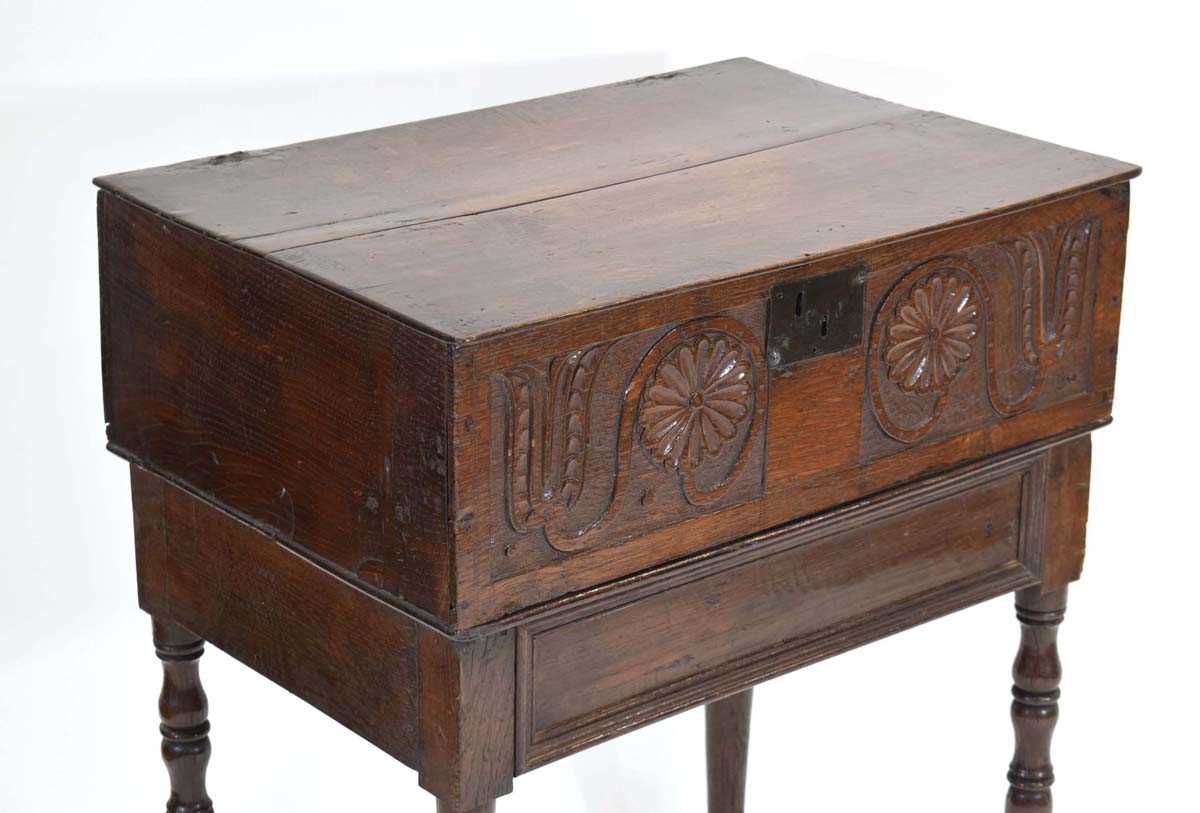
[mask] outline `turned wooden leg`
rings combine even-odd
[[[203,641],[187,630],[167,620],[153,618],[153,633],[155,648],[163,666],[164,679],[159,700],[162,741],[162,755],[170,778],[171,794],[166,806],[168,813],[209,813],[214,809],[205,788],[205,776],[211,750],[208,734],[207,699],[199,679],[198,661],[203,652]]]
[[[706,732],[708,787],[708,813],[743,813],[744,808],[752,698],[752,688],[706,706]]]
[[[496,806],[494,801],[478,807],[472,808],[468,810],[439,799],[437,806],[437,813],[495,813]]]
[[[1043,594],[1035,587],[1017,592],[1017,615],[1021,625],[1021,644],[1013,669],[1014,678],[1012,716],[1016,739],[1015,753],[1008,775],[1010,784],[1006,812],[1052,811],[1051,787],[1054,777],[1050,754],[1051,740],[1058,716],[1059,686],[1062,672],[1057,647],[1057,629],[1065,614],[1067,592],[1065,588]]]

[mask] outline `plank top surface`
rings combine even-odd
[[[449,339],[465,341],[609,305],[853,249],[1122,180],[1138,173],[1132,165],[847,91],[741,58],[668,74],[404,125],[259,151],[227,155],[100,178],[97,185],[180,222],[273,260]]]

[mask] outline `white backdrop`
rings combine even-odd
[[[0,280],[0,811],[157,811],[166,797],[154,706],[160,677],[145,617],[136,609],[126,466],[105,452],[100,392],[93,175],[384,125],[743,55],[869,93],[1145,165],[1134,186],[1115,425],[1096,435],[1088,563],[1061,634],[1066,676],[1056,751],[1059,811],[1192,810],[1197,711],[1193,579],[1200,568],[1196,522],[1186,515],[1194,489],[1195,309],[1200,288],[1194,255],[1197,123],[1195,25],[1167,4],[910,2],[885,4],[548,3],[158,2],[0,0]],[[755,811],[999,810],[1010,751],[1008,672],[1018,633],[1009,600],[1001,599],[764,685],[757,691],[748,806]],[[433,810],[412,772],[211,647],[202,664],[214,725],[210,788],[221,811]],[[703,810],[703,715],[693,711],[522,777],[498,809],[563,813]]]

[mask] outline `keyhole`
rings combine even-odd
[[[821,320],[820,325],[820,334],[822,338],[826,338],[828,336],[829,320],[828,316],[824,316]]]
[[[802,290],[796,297],[795,306],[795,314],[798,318],[803,315],[803,299],[804,295]]]

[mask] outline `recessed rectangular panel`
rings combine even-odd
[[[740,687],[727,682],[761,679],[930,617],[1036,580],[1025,563],[1040,559],[1039,457],[960,478],[941,487],[911,489],[822,520],[779,532],[780,542],[764,553],[747,555],[728,566],[709,569],[626,604],[601,606],[586,615],[538,621],[526,633],[522,684],[525,688],[523,759],[528,768],[645,722]]]

